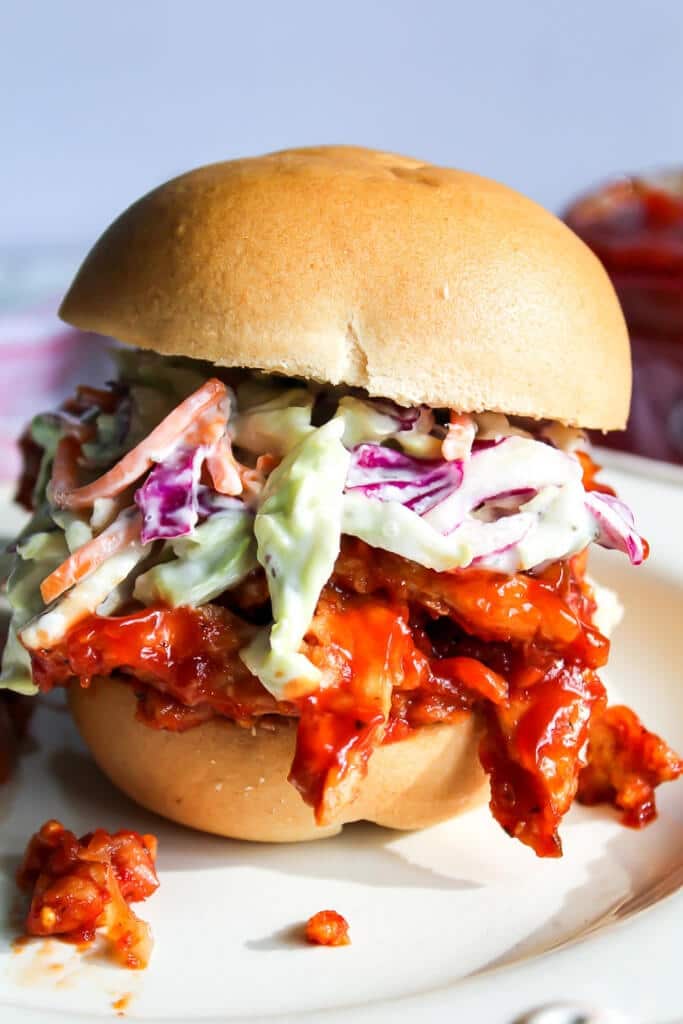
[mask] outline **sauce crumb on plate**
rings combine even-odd
[[[313,915],[307,922],[305,928],[305,937],[307,942],[314,945],[333,946],[342,946],[350,944],[349,927],[345,918],[334,910],[322,910]]]

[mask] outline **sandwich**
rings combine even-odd
[[[37,416],[22,440],[26,468],[19,488],[33,515],[17,542],[7,593],[14,612],[1,675],[4,687],[27,694],[66,686],[74,720],[99,766],[126,794],[159,814],[207,832],[256,841],[297,841],[326,836],[359,819],[402,830],[433,825],[488,799],[496,822],[541,857],[561,854],[560,823],[575,799],[614,804],[627,824],[641,825],[655,817],[655,786],[682,774],[683,761],[628,708],[609,704],[602,677],[617,600],[603,595],[586,574],[588,551],[597,544],[638,566],[649,552],[629,509],[599,477],[583,430],[623,429],[629,407],[631,372],[628,336],[614,292],[598,260],[565,225],[521,195],[482,177],[383,152],[347,147],[319,147],[215,164],[174,179],[134,203],[106,230],[85,259],[60,308],[63,320],[114,340],[117,374],[105,387],[83,386],[58,410]]]

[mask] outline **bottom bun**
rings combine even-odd
[[[415,731],[406,739],[377,749],[370,760],[368,775],[356,800],[342,809],[339,819],[328,827],[317,827],[310,808],[287,780],[295,749],[296,720],[278,719],[273,730],[259,727],[252,731],[218,717],[180,734],[153,729],[135,719],[136,700],[131,686],[100,678],[86,690],[75,684],[70,687],[70,704],[77,726],[100,768],[118,787],[144,807],[172,820],[203,831],[239,839],[270,842],[289,842],[322,838],[339,832],[343,824],[364,819],[390,828],[406,830],[423,828],[454,816],[485,800],[489,789],[477,755],[482,726],[473,714],[455,724],[427,726]]]

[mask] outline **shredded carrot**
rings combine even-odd
[[[185,439],[188,445],[203,445],[210,449],[206,457],[206,465],[216,492],[232,496],[242,493],[242,484],[240,479],[239,466],[233,454],[230,439],[227,433],[227,418],[220,414],[211,418],[203,418],[189,429]]]
[[[127,510],[100,534],[74,552],[42,582],[40,589],[44,601],[47,605],[54,600],[97,568],[106,560],[140,537],[141,519],[139,513],[132,514],[131,510]]]
[[[243,485],[240,472],[242,468],[233,455],[231,443],[228,435],[224,433],[207,457],[206,462],[207,468],[215,490],[222,494],[234,496],[242,493]]]
[[[256,498],[262,491],[269,473],[281,462],[280,458],[271,453],[265,453],[257,458],[256,467],[252,468],[245,467],[238,463],[239,472],[245,496],[249,498]]]
[[[53,484],[52,499],[59,508],[78,509],[91,506],[97,498],[113,497],[121,493],[141,476],[152,466],[156,455],[168,448],[192,426],[200,416],[226,396],[227,390],[224,384],[216,378],[211,378],[178,406],[141,442],[121,459],[115,466],[102,476],[88,485],[78,488]]]
[[[188,446],[196,446],[203,445],[209,447],[219,442],[227,428],[227,417],[220,412],[215,415],[202,417],[187,430],[184,440]]]
[[[78,459],[81,449],[81,445],[78,439],[72,436],[64,436],[58,441],[53,462],[51,480],[51,488],[52,494],[71,491],[76,489],[78,485]]]
[[[472,417],[468,414],[457,413],[451,409],[450,422],[447,428],[447,434],[442,443],[441,449],[443,458],[447,461],[454,461],[469,458],[476,431],[476,426]]]

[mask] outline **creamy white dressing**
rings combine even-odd
[[[312,430],[311,419],[313,404],[313,396],[306,388],[293,388],[280,393],[275,397],[251,406],[243,412],[238,412],[233,418],[230,424],[230,434],[234,445],[256,454],[269,453],[278,456],[284,455],[299,443]]]
[[[442,533],[450,533],[462,523],[466,516],[484,502],[498,495],[504,496],[530,490],[538,491],[546,487],[576,484],[583,493],[581,467],[577,460],[561,451],[541,442],[519,436],[509,436],[498,443],[476,452],[464,464],[461,484],[453,494],[424,516],[427,522]]]
[[[294,683],[298,694],[315,689],[320,682],[320,672],[298,651],[313,617],[323,587],[331,575],[339,552],[342,520],[342,497],[350,456],[341,441],[344,427],[343,420],[336,418],[306,435],[271,474],[261,499],[254,524],[258,560],[265,571],[272,603],[273,625],[262,631],[240,655],[246,665],[276,697],[283,698]]]
[[[391,441],[397,442],[406,453],[417,458],[430,459],[441,457],[441,438],[432,435],[435,425],[435,420],[433,412],[425,407],[415,410],[416,418],[410,429],[404,429],[396,416],[377,408],[370,400],[345,395],[339,402],[337,415],[344,423],[343,443],[347,448],[351,449],[362,443],[380,443]]]

